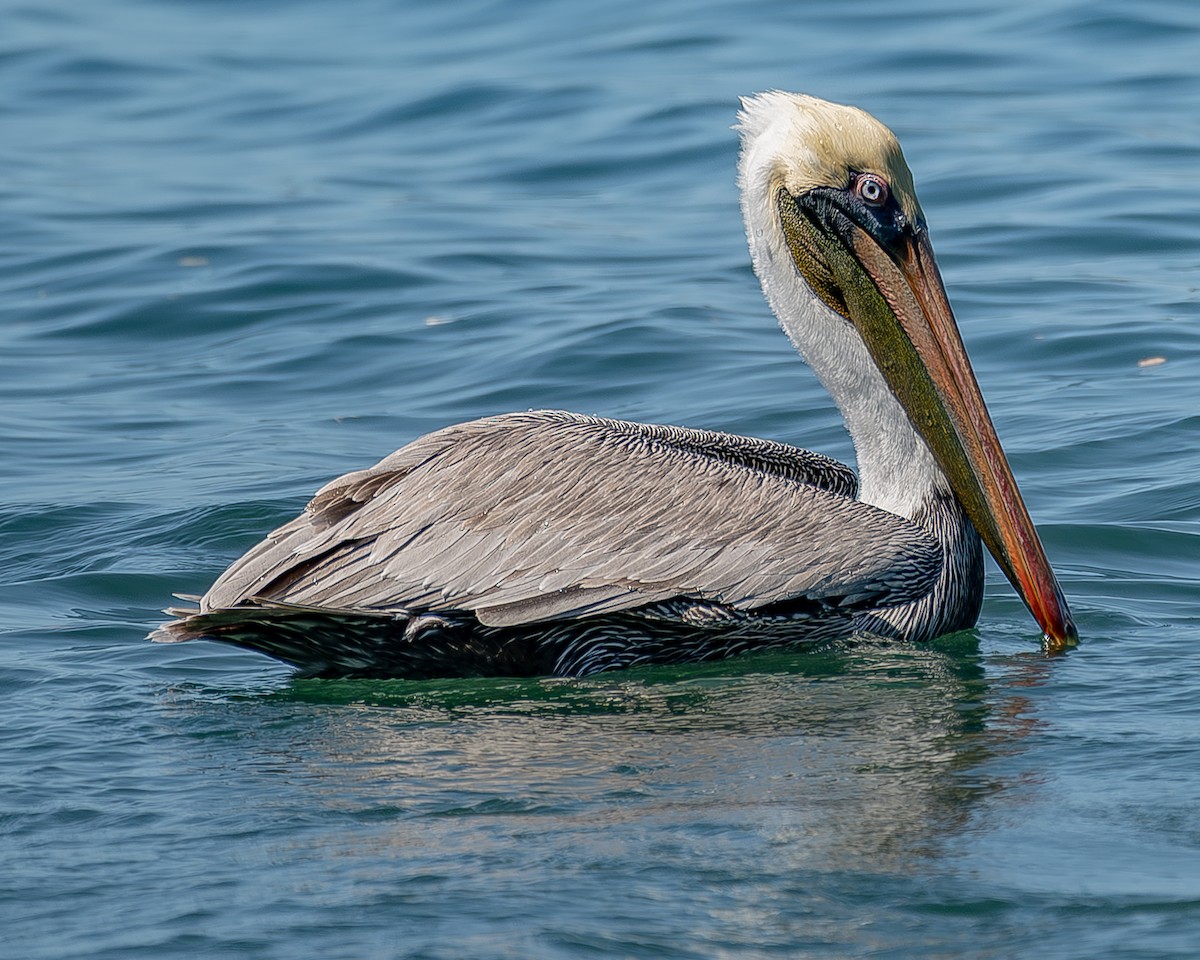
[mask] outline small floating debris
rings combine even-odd
[[[437,326],[449,324],[455,322],[458,318],[449,316],[437,315],[433,315],[425,318],[424,322],[426,326]]]
[[[179,258],[178,265],[182,267],[189,268],[205,267],[209,265],[209,261],[207,257],[203,256],[184,256]]]
[[[1166,362],[1166,358],[1161,356],[1153,356],[1140,359],[1137,362],[1137,366],[1140,368],[1150,367],[1160,365]]]

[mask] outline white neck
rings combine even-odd
[[[826,305],[806,283],[793,260],[777,217],[775,179],[768,170],[755,169],[755,157],[768,153],[756,151],[743,155],[740,167],[742,206],[753,264],[767,298],[788,337],[831,394],[844,418],[857,454],[861,500],[898,515],[912,518],[935,493],[949,493],[949,484],[883,378],[852,323]]]

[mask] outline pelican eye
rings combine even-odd
[[[856,174],[853,179],[852,188],[855,195],[870,206],[883,206],[888,200],[890,192],[887,182],[882,178],[873,174]]]

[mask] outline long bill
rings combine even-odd
[[[920,227],[890,239],[886,249],[862,227],[840,216],[837,230],[807,235],[820,249],[827,280],[836,283],[843,311],[857,328],[890,387],[934,455],[982,539],[1042,629],[1047,650],[1060,650],[1077,644],[1078,635],[1071,613],[1024,503],[986,407],[956,325],[926,231]]]

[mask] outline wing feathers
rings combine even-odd
[[[555,412],[537,412],[476,420],[419,439],[370,468],[335,479],[314,496],[304,514],[277,530],[228,570],[201,602],[205,611],[229,607],[255,596],[292,604],[383,611],[402,609],[471,610],[486,624],[501,626],[612,612],[685,595],[749,610],[801,596],[838,605],[884,605],[911,600],[930,589],[940,570],[940,553],[932,537],[910,522],[855,501],[854,476],[837,462],[785,445],[709,432],[621,422]]]

